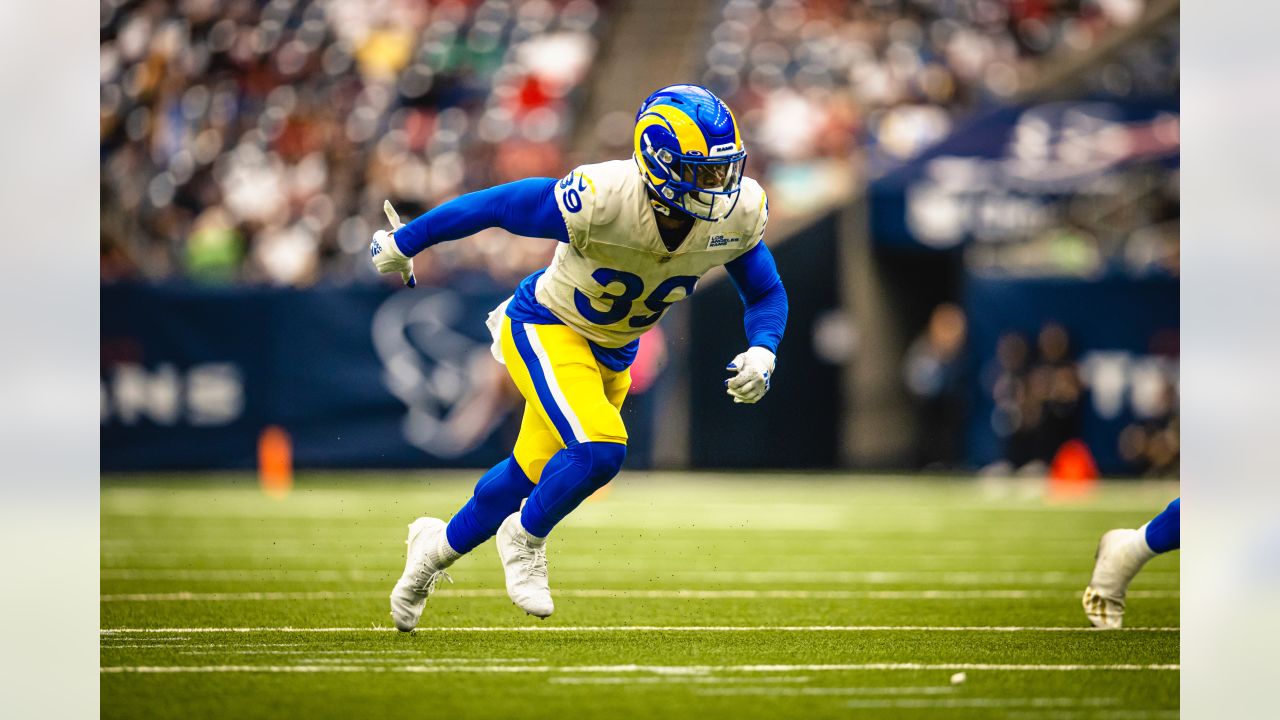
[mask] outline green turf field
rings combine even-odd
[[[604,498],[590,500],[556,531],[548,548],[556,614],[541,621],[519,612],[506,597],[492,540],[458,562],[412,635],[393,630],[386,597],[402,569],[406,524],[422,513],[446,517],[468,496],[474,473],[303,474],[288,499],[267,499],[248,476],[104,479],[102,495],[101,678],[103,718],[359,718],[784,717],[1164,718],[1178,716],[1178,553],[1155,559],[1132,586],[1126,631],[1089,630],[1079,604],[1097,538],[1106,528],[1141,525],[1178,493],[1175,484],[1125,483],[1105,486],[1090,500],[1051,504],[1030,489],[967,481],[780,475],[624,474]]]

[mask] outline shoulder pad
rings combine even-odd
[[[556,201],[569,230],[571,243],[582,247],[589,239],[591,226],[605,225],[614,221],[620,213],[626,194],[626,183],[638,180],[636,167],[629,161],[612,161],[604,163],[588,164],[577,167],[557,183],[554,190]]]
[[[743,251],[749,250],[762,240],[768,220],[768,201],[764,189],[753,178],[743,177],[741,184],[741,189],[737,207],[731,217],[737,216],[739,226],[749,241],[744,244]]]

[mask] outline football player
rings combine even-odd
[[[388,207],[393,229],[376,233],[370,246],[374,266],[383,273],[399,273],[407,286],[416,285],[410,258],[434,244],[465,237],[485,228],[500,227],[516,235],[553,238],[560,242],[548,267],[529,276],[489,317],[495,358],[504,363],[526,403],[521,426],[512,454],[481,477],[470,500],[447,523],[426,516],[409,525],[406,569],[391,594],[391,613],[398,629],[408,631],[416,627],[428,598],[450,564],[495,534],[509,596],[519,608],[542,619],[553,612],[546,557],[547,535],[585,499],[612,479],[623,465],[628,435],[619,411],[630,386],[629,367],[636,354],[639,336],[656,324],[670,306],[692,294],[701,275],[723,264],[742,297],[747,348],[728,363],[727,393],[736,403],[756,403],[768,390],[787,316],[787,297],[773,259],[762,239],[769,209],[763,188],[742,173],[747,155],[734,115],[720,99],[699,85],[673,85],[656,91],[641,103],[633,132],[633,158],[579,166],[562,179],[531,178],[460,196],[399,227]]]
[[[1148,561],[1158,555],[1178,549],[1180,545],[1180,498],[1172,501],[1163,512],[1138,529],[1117,529],[1109,531],[1102,536],[1098,546],[1095,566],[1090,583],[1085,589],[1082,600],[1085,614],[1095,627],[1113,629],[1122,627],[1128,585]]]

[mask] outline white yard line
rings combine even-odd
[[[1126,707],[1125,710],[1103,710],[1091,712],[1088,716],[1095,720],[1145,720],[1149,719],[1176,720],[1180,717],[1179,711],[1173,710],[1135,710],[1131,707]],[[1027,717],[1034,720],[1044,720],[1044,715],[1037,712],[1009,712],[1005,717]]]
[[[776,570],[742,571],[674,571],[661,573],[659,577],[732,582],[736,581],[769,583],[780,582],[841,582],[874,584],[927,583],[941,585],[974,585],[1009,584],[1038,585],[1068,583],[1074,586],[1081,582],[1081,572],[1051,571],[1046,572],[925,570],[921,571],[842,571]],[[634,578],[641,573],[631,572],[623,573],[605,572]],[[1177,580],[1177,572],[1163,574],[1163,579]],[[1149,582],[1160,576],[1144,574],[1144,578]]]
[[[954,693],[957,688],[950,686],[900,687],[891,686],[881,687],[827,687],[785,688],[763,686],[759,687],[703,688],[696,689],[698,695],[748,695],[771,696],[865,696],[888,695],[944,695]]]
[[[756,684],[765,683],[775,687],[779,684],[798,684],[810,682],[809,676],[749,677],[730,677],[709,675],[707,676],[668,676],[576,677],[553,677],[547,681],[553,684],[591,685],[630,685],[653,684],[691,684],[712,685],[748,683]]]
[[[1014,698],[909,698],[853,700],[846,703],[845,707],[862,709],[885,708],[917,709],[926,708],[1051,708],[1104,707],[1119,704],[1119,699],[1110,697]]]
[[[905,520],[898,526],[882,528],[867,528],[858,517],[846,517],[842,509],[815,504],[794,517],[753,517],[731,524],[700,521],[694,517],[673,518],[657,513],[644,515],[645,523],[634,522],[635,514],[630,515],[631,521],[619,523],[613,515],[575,517],[575,527],[581,529],[602,528],[619,532],[643,532],[657,530],[707,532],[822,532],[848,534],[857,537],[877,537],[902,535],[907,532],[940,534],[953,528],[939,528],[935,521]],[[109,509],[103,512],[103,522],[107,524],[159,517],[167,521],[191,518],[198,519],[204,528],[221,523],[239,524],[248,521],[319,524],[329,522],[338,527],[346,528],[359,515],[343,513],[315,513],[294,511],[277,513],[211,513],[207,507],[192,509],[174,503],[156,511],[124,512]],[[365,518],[371,522],[385,522],[387,526],[403,525],[403,517],[371,517]],[[706,506],[706,513],[730,513],[730,509],[717,506]],[[626,509],[619,507],[614,510],[621,515]],[[755,512],[761,511],[758,505],[752,506]],[[685,510],[696,512],[692,505]],[[957,527],[962,531],[969,528]]]
[[[945,599],[1016,599],[1073,597],[1080,594],[1076,591],[1016,590],[892,590],[880,591],[836,590],[708,590],[686,589],[657,590],[601,589],[566,589],[554,591],[556,596],[568,598],[615,599],[873,599],[896,600]],[[388,594],[384,591],[305,591],[211,592],[178,591],[161,593],[126,593],[100,595],[100,602],[189,602],[250,601],[302,601],[383,598]],[[501,598],[508,597],[504,589],[446,589],[437,591],[437,597]],[[1179,591],[1131,591],[1130,598],[1178,598]]]
[[[344,557],[371,557],[384,558],[402,551],[383,542],[352,543],[348,539],[318,540],[312,538],[265,538],[261,539],[227,538],[193,540],[185,537],[177,549],[174,542],[145,537],[136,539],[118,538],[100,540],[101,556],[115,560],[134,558],[153,561],[160,557],[208,557],[213,558],[269,556],[273,558],[298,556],[314,560],[318,554],[340,554]],[[1001,552],[995,558],[983,543],[958,540],[949,542],[941,549],[933,539],[924,544],[926,550],[917,553],[897,542],[888,548],[882,541],[842,541],[836,550],[840,552],[861,551],[874,554],[877,559],[896,558],[926,562],[955,562],[959,560],[996,560],[1007,565],[1043,567],[1048,563],[1080,560],[1079,542],[1068,543],[1059,549],[1038,552],[1022,549],[1018,552]],[[632,568],[639,562],[662,568],[662,560],[649,553],[631,554],[628,547],[602,543],[596,546],[576,546],[574,555],[562,555],[557,558],[558,569],[598,569],[600,555],[625,558]],[[740,549],[727,548],[717,557],[740,558],[759,564],[826,563],[832,558],[833,552],[793,552],[749,553]]]
[[[360,591],[354,592],[319,591],[295,592],[256,592],[208,593],[181,591],[181,592],[108,594],[100,596],[100,602],[106,603],[121,602],[209,602],[232,601],[302,600],[325,600],[385,597],[387,592]],[[499,597],[486,591],[474,591],[473,597]],[[458,594],[466,591],[453,591],[454,596],[467,596]],[[487,593],[480,596],[480,592]]]
[[[954,520],[966,514],[992,513],[1020,515],[1032,513],[1118,516],[1149,511],[1150,504],[1123,505],[1114,503],[1069,505],[1048,505],[1040,501],[1019,502],[1003,501],[947,504],[929,508],[900,503],[854,502],[829,504],[782,502],[769,504],[769,515],[763,515],[759,504],[711,502],[673,495],[665,513],[662,506],[611,497],[610,513],[585,512],[575,515],[575,527],[605,527],[622,531],[664,529],[719,531],[757,530],[838,531],[860,535],[897,533],[902,526],[933,533],[988,526]],[[177,501],[133,507],[108,496],[101,513],[106,521],[153,517],[167,522],[196,518],[208,525],[249,520],[299,522],[330,521],[348,523],[357,518],[396,524],[402,521],[402,516],[368,512],[379,508],[324,509],[282,506],[277,512],[264,512],[262,507],[247,503],[241,508],[213,508],[195,499],[187,503]],[[889,527],[870,526],[885,513],[895,513],[903,520]],[[733,522],[707,522],[704,518],[716,513],[737,519]],[[465,494],[442,502],[453,506]],[[952,521],[940,528],[938,520],[948,516]]]
[[[240,643],[217,642],[213,643],[198,643],[182,642],[181,644],[157,642],[137,643],[118,641],[132,639],[127,635],[109,635],[102,638],[105,642],[100,644],[100,650],[133,649],[149,649],[162,648],[185,651],[179,654],[196,654],[191,648],[221,648],[218,652],[243,647]],[[310,646],[308,643],[294,642],[292,643],[267,643],[255,644],[253,648],[294,647]],[[391,654],[418,654],[418,651],[406,650],[380,650],[367,652],[379,652]],[[252,651],[236,650],[236,654],[255,654],[273,652],[256,650]],[[308,650],[296,652],[310,654],[341,651]],[[158,638],[145,637],[149,642]]]
[[[374,662],[386,664],[389,656],[396,662],[414,660],[424,663],[462,663],[541,662],[543,658],[438,658],[424,655],[422,650],[398,650],[382,649],[360,650],[327,650],[314,648],[306,650],[273,650],[241,649],[243,645],[233,644],[206,645],[211,649],[187,650],[185,645],[179,646],[171,645],[161,646],[176,650],[181,655],[203,656],[228,654],[243,655],[306,656],[296,662],[300,664],[352,662],[353,663]],[[352,656],[354,657],[324,657],[333,655]]]
[[[1143,671],[1177,671],[1181,667],[1176,664],[1053,664],[998,664],[964,663],[925,664],[913,663],[868,663],[864,664],[792,664],[697,666],[673,665],[612,665],[590,666],[508,665],[371,666],[359,665],[286,665],[264,666],[255,665],[159,666],[105,666],[100,668],[101,673],[305,673],[328,672],[414,673],[637,673],[663,675],[706,675],[725,672],[738,673],[837,672],[846,671],[977,671],[1008,672]]]
[[[484,657],[480,659],[469,660],[464,657],[429,657],[418,655],[414,657],[409,656],[395,657],[389,660],[385,657],[300,657],[292,661],[299,665],[397,665],[402,664],[407,667],[415,667],[421,665],[439,665],[458,666],[479,665],[482,661],[500,665],[512,662],[541,662],[538,658],[513,657],[509,660],[504,657]],[[211,655],[206,652],[199,655]],[[232,655],[242,655],[237,652]]]
[[[998,633],[1043,632],[1090,633],[1137,632],[1175,633],[1181,629],[1177,627],[1127,627],[1111,630],[1088,627],[1064,626],[947,626],[913,625],[909,626],[877,625],[784,626],[780,625],[746,626],[676,626],[642,625],[592,626],[523,625],[509,626],[419,627],[415,632],[517,632],[538,633],[577,632],[701,632],[705,633],[770,631],[783,632],[994,632]],[[172,628],[110,628],[99,630],[102,635],[142,634],[184,632],[189,633],[257,633],[261,632],[310,633],[396,632],[392,627],[283,627],[236,627]]]
[[[872,584],[925,583],[936,586],[963,585],[1068,585],[1072,587],[1087,582],[1087,573],[1058,571],[1043,572],[995,571],[812,571],[808,570],[714,571],[685,571],[576,569],[556,571],[558,577],[586,576],[598,580],[609,578],[632,580],[655,577],[668,581],[766,583],[792,582],[797,583],[851,583]],[[105,568],[99,571],[102,580],[189,580],[193,581],[252,580],[300,581],[373,581],[392,584],[396,577],[394,571],[377,572],[354,570],[343,571],[297,568],[282,570],[263,568],[194,570],[179,568]],[[1143,583],[1177,586],[1179,578],[1178,570],[1167,571],[1152,570],[1142,573]]]
[[[218,569],[196,570],[173,568],[115,568],[103,567],[99,574],[101,580],[188,580],[217,581],[246,581],[261,580],[310,582],[387,581],[394,582],[395,572],[377,572],[357,570],[344,571],[295,569],[280,570],[259,568],[253,569]]]

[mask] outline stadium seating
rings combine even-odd
[[[373,279],[365,255],[383,197],[395,199],[411,215],[461,192],[532,175],[557,175],[563,170],[563,141],[572,128],[574,90],[595,54],[603,7],[595,0],[447,2],[436,3],[275,0],[265,3],[230,2],[146,3],[104,0],[101,18],[102,279],[186,276],[203,281],[308,285],[323,276]],[[440,252],[418,267],[420,277],[474,271],[510,280],[545,261],[545,244],[514,245],[483,239]]]

